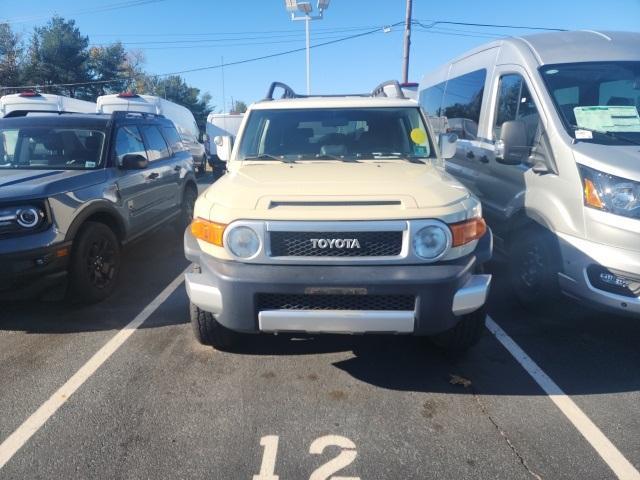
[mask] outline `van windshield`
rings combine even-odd
[[[357,161],[369,159],[390,159],[399,158],[414,159],[431,157],[434,151],[419,108],[346,108],[286,109],[256,110],[251,113],[244,131],[239,149],[239,160],[272,160],[277,161],[320,160]]]
[[[596,62],[546,65],[540,68],[542,77],[551,95],[566,129],[574,138],[595,143],[621,145],[640,144],[640,61],[611,61],[607,62]]]
[[[101,166],[102,152],[105,135],[101,131],[73,128],[30,127],[26,128],[18,128],[0,129],[0,169],[93,169]]]

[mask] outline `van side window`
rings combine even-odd
[[[173,152],[177,152],[185,150],[185,148],[179,135],[176,129],[173,127],[166,126],[168,127],[162,127],[162,131],[166,140],[170,147]]]
[[[125,155],[132,154],[142,155],[146,157],[145,147],[139,130],[136,126],[130,125],[119,127],[116,134],[115,149],[115,155],[120,165]]]
[[[153,161],[169,157],[170,155],[168,147],[162,135],[156,126],[146,125],[141,128],[147,143],[148,149],[149,161]]]
[[[472,140],[476,138],[482,103],[486,76],[486,70],[482,69],[450,79],[447,83],[446,86],[441,108],[441,115],[447,117],[451,132],[455,133],[462,139]]]
[[[539,133],[539,128],[540,120],[538,111],[524,79],[519,74],[509,74],[501,77],[500,79],[496,109],[496,119],[493,131],[496,141],[500,138],[501,127],[504,122],[518,120],[524,122],[527,132],[527,146],[532,147]]]

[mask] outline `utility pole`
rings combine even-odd
[[[403,83],[407,83],[409,80],[409,61],[410,53],[411,35],[412,13],[412,0],[407,0],[406,7],[405,33],[404,38],[403,70],[402,81]]]

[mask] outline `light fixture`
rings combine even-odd
[[[310,2],[298,2],[297,5],[298,10],[306,15],[310,14],[311,13],[313,8]]]
[[[329,7],[330,0],[318,0],[317,5],[318,10],[323,11],[323,10],[327,10]]]

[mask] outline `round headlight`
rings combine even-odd
[[[428,225],[417,232],[413,239],[413,246],[415,254],[424,259],[434,259],[438,257],[446,250],[448,243],[448,236],[444,228],[437,225]]]
[[[16,213],[17,222],[21,227],[31,229],[29,228],[34,228],[39,225],[41,220],[44,216],[43,212],[40,209],[33,207],[20,208]]]
[[[252,229],[246,226],[238,226],[229,231],[226,240],[228,247],[235,256],[243,258],[249,258],[255,255],[258,251],[260,247],[260,241],[256,232]]]

